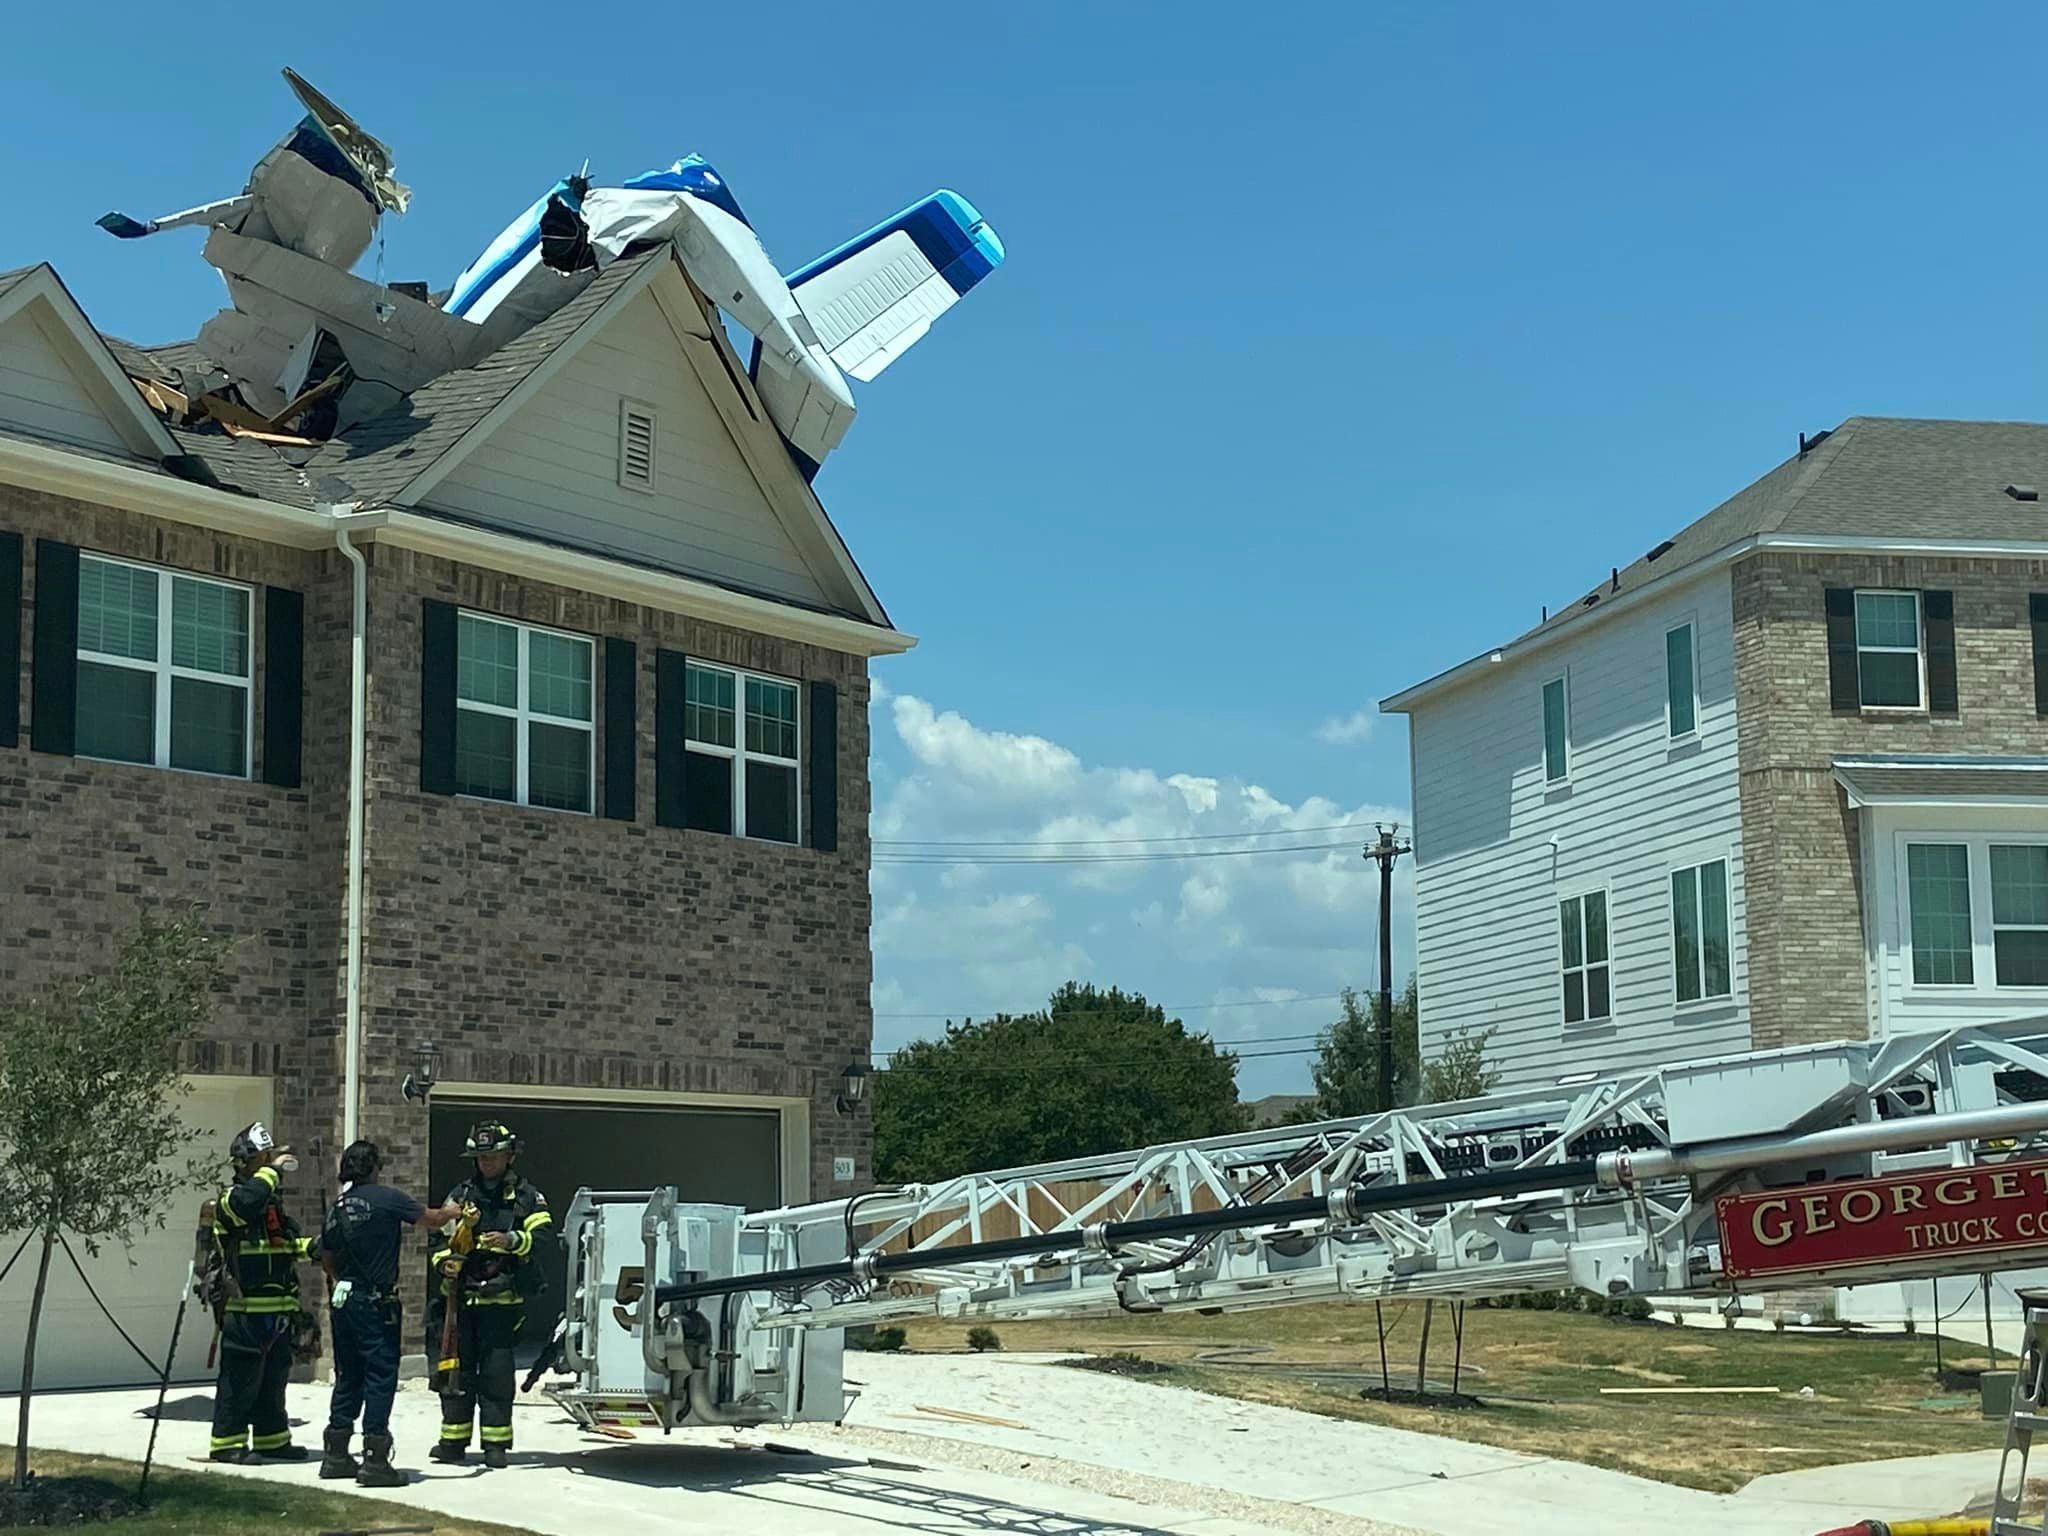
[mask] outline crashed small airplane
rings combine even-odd
[[[295,72],[283,72],[306,115],[255,167],[242,194],[146,221],[111,212],[97,222],[119,238],[136,238],[180,227],[208,227],[204,258],[224,275],[232,305],[208,321],[197,338],[202,351],[228,373],[253,419],[275,431],[318,412],[327,431],[379,414],[401,396],[452,369],[471,366],[570,302],[602,269],[628,253],[671,241],[697,288],[755,339],[750,371],[768,412],[807,477],[840,442],[856,413],[846,375],[866,383],[879,374],[1004,259],[1003,244],[972,204],[951,191],[937,191],[786,277],[775,268],[722,177],[695,154],[615,186],[595,186],[584,172],[561,180],[491,242],[442,296],[415,284],[380,285],[352,275],[385,212],[404,213],[412,194],[394,178],[392,151]]]

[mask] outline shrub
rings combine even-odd
[[[848,1342],[863,1350],[871,1352],[895,1352],[903,1349],[906,1342],[906,1332],[902,1326],[877,1326],[866,1332],[865,1337],[855,1340],[849,1330]]]
[[[1001,1347],[998,1334],[991,1326],[979,1325],[970,1329],[967,1338],[968,1347],[975,1352],[999,1351]]]

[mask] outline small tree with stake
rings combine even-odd
[[[168,1221],[167,1199],[206,1170],[205,1159],[187,1161],[184,1180],[166,1178],[166,1168],[188,1148],[192,1135],[179,1116],[179,1050],[205,1023],[224,972],[226,943],[190,917],[164,924],[147,919],[121,949],[111,973],[87,977],[24,1000],[0,1004],[0,1232],[26,1232],[23,1245],[41,1239],[23,1357],[12,1488],[27,1487],[29,1431],[37,1342],[53,1251],[67,1231],[95,1255],[103,1244],[129,1244]]]

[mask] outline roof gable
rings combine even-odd
[[[147,407],[105,341],[94,330],[53,269],[44,265],[0,275],[0,425],[28,435],[95,451],[159,460],[179,451],[169,431]]]
[[[701,575],[739,588],[888,625],[888,617],[778,435],[709,306],[667,246],[647,255],[615,262],[568,305],[474,367],[446,374],[312,456],[304,471],[320,498],[439,511],[542,539]],[[660,395],[658,471],[664,482],[651,493],[619,487],[615,468],[620,401]]]

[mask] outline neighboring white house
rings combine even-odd
[[[1716,564],[1648,590],[1594,624],[1558,625],[1457,675],[1396,696],[1383,707],[1411,712],[1418,979],[1425,1055],[1461,1031],[1492,1031],[1488,1054],[1508,1088],[1546,1084],[1571,1075],[1745,1049],[1750,1045],[1730,574]]]

